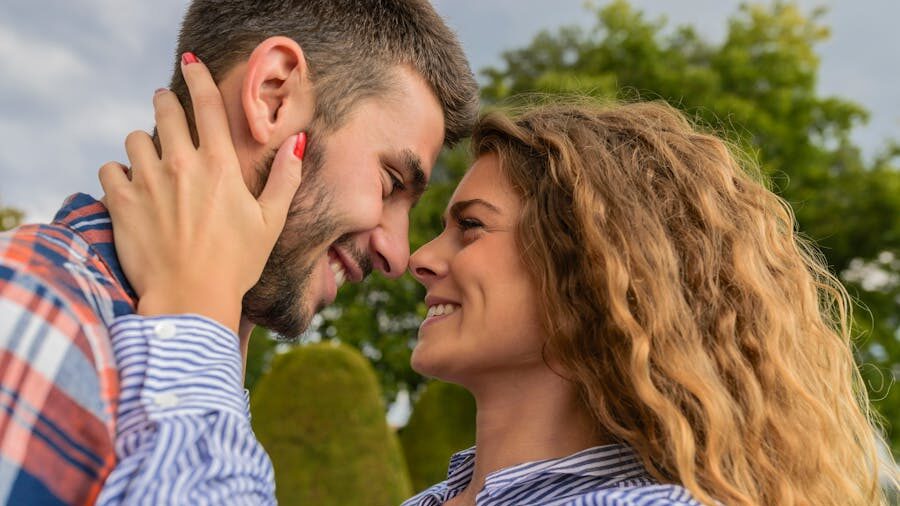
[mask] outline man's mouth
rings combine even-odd
[[[329,265],[334,276],[336,287],[339,288],[347,281],[354,282],[360,282],[363,278],[362,268],[353,261],[350,256],[337,247],[332,246],[328,251],[328,257]]]
[[[348,276],[345,268],[340,260],[337,260],[330,256],[329,260],[329,264],[334,276],[336,287],[340,288],[346,280]]]

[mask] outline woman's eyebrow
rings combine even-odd
[[[476,198],[467,200],[459,201],[453,204],[448,210],[448,214],[455,219],[458,219],[459,217],[464,211],[473,206],[481,206],[494,213],[502,215],[502,211],[496,206],[485,200]]]

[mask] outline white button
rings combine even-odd
[[[176,326],[172,323],[167,321],[163,321],[156,324],[154,328],[154,332],[159,338],[164,339],[169,339],[175,337],[177,330]]]
[[[156,405],[162,408],[169,408],[177,406],[180,402],[180,400],[176,394],[172,393],[161,393],[155,395],[153,400]]]

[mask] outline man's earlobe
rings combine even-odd
[[[296,42],[289,38],[281,36],[267,38],[255,48],[247,62],[241,93],[241,99],[251,135],[255,141],[261,144],[268,144],[273,134],[281,129],[287,112],[297,107],[301,98],[304,82],[307,78],[307,70],[305,58],[302,50]]]

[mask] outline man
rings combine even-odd
[[[342,280],[359,281],[374,268],[394,277],[404,272],[408,258],[407,213],[426,182],[440,147],[464,137],[475,117],[477,88],[457,40],[425,0],[296,0],[290,1],[198,0],[190,4],[177,46],[184,59],[176,68],[170,89],[153,97],[160,115],[182,102],[199,154],[211,165],[233,158],[242,180],[261,201],[269,194],[290,202],[274,185],[300,183],[272,165],[277,149],[308,131],[310,145],[304,157],[303,182],[259,280],[238,303],[241,320],[216,317],[217,308],[181,306],[208,302],[186,293],[180,300],[156,296],[125,250],[117,255],[105,206],[81,193],[70,198],[50,225],[26,225],[0,236],[0,502],[11,504],[86,504],[96,501],[106,481],[102,502],[254,502],[271,500],[270,465],[249,431],[245,403],[233,403],[235,382],[219,385],[222,395],[199,393],[183,380],[198,369],[203,382],[239,368],[252,324],[265,325],[290,338],[305,329],[314,311],[332,300]],[[218,84],[233,153],[213,153],[197,128],[205,119],[194,117],[181,69],[208,68]],[[217,468],[217,450],[230,444],[227,450],[241,452],[234,469]],[[145,149],[150,137],[132,133],[125,144],[130,156]],[[218,341],[235,354],[219,354],[206,344]],[[161,158],[169,163],[165,133],[160,129]],[[164,316],[191,311],[201,316]],[[236,438],[248,441],[244,447],[232,446]],[[198,100],[197,111],[209,105]]]

